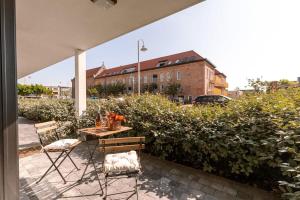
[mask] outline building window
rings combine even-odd
[[[135,82],[135,77],[132,75],[131,74],[128,80],[129,84],[134,84]]]
[[[160,82],[163,82],[164,80],[164,74],[162,72],[160,75]]]
[[[209,86],[208,91],[212,91],[213,89],[213,84],[211,83],[209,83]]]
[[[131,91],[133,89],[130,87],[128,87],[128,91]]]
[[[210,76],[210,80],[214,80],[214,73],[215,72],[211,71]]]
[[[177,75],[177,80],[181,80],[181,74],[178,70]]]
[[[164,85],[160,85],[160,91],[162,92],[164,89]]]
[[[147,76],[144,76],[144,83],[147,84]]]
[[[167,65],[167,60],[162,60],[164,61],[159,61],[157,65],[157,67],[161,67]]]
[[[188,103],[192,103],[192,96],[188,96],[188,101],[187,99]]]
[[[184,103],[184,96],[180,95],[179,97],[178,95],[178,99],[179,103]]]
[[[157,74],[153,74],[152,78],[152,82],[157,82],[158,77]]]
[[[166,79],[167,81],[171,81],[171,74],[172,73],[168,72],[166,74]]]

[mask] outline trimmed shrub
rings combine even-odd
[[[300,137],[300,89],[289,89],[270,94],[261,94],[246,96],[238,100],[234,100],[225,106],[210,105],[193,107],[180,107],[161,96],[155,95],[129,96],[123,101],[112,100],[106,101],[92,100],[88,102],[88,107],[84,116],[78,121],[74,127],[84,127],[93,126],[96,112],[99,105],[102,112],[113,111],[125,115],[128,124],[134,128],[130,135],[145,135],[147,139],[147,151],[156,156],[197,168],[242,182],[254,184],[265,189],[279,191],[285,193],[284,197],[290,199],[297,199],[300,185],[300,171],[299,167],[300,157],[299,151]],[[48,100],[20,100],[20,114],[31,119],[43,120],[51,118],[66,121],[73,115],[72,102],[68,101]]]

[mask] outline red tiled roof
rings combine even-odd
[[[87,70],[86,71],[86,77],[89,78],[91,77],[98,72],[98,70],[102,67],[98,67],[94,68],[91,69]]]
[[[145,61],[140,62],[141,70],[141,71],[146,70],[153,69],[157,68],[157,64],[162,61],[167,61],[168,65],[179,64],[178,62],[185,59],[186,60],[185,62],[201,60],[203,60],[203,59],[200,55],[195,52],[191,50],[191,51],[184,52],[167,56],[165,56]],[[135,69],[132,71],[137,71],[137,63],[133,63],[127,65],[106,69],[95,78],[99,78],[114,75],[121,74],[122,71],[128,69],[133,68]],[[96,74],[100,67],[99,68],[95,68],[87,71],[87,76],[91,73]],[[91,71],[94,70],[96,71]]]
[[[184,52],[162,57],[157,58],[149,60],[143,61],[139,64],[141,64],[141,71],[157,68],[157,64],[161,61],[165,61],[170,62],[172,63],[168,65],[180,64],[181,63],[176,63],[177,60],[190,59],[187,61],[192,61],[205,60],[208,62],[215,68],[215,67],[209,60],[205,59],[195,52],[195,51],[191,50],[191,51]],[[134,64],[130,64],[122,66],[106,69],[95,78],[99,78],[107,76],[122,74],[121,72],[126,69],[133,68],[134,66],[134,71],[137,71],[137,63],[132,63]],[[86,73],[87,78],[89,78],[95,75],[101,67],[98,67],[87,70]],[[221,75],[225,77],[227,76],[216,69],[214,69],[217,75]],[[193,59],[190,58],[194,57],[193,58]]]
[[[216,69],[215,70],[216,75],[221,75],[225,77],[226,79],[226,75],[222,73]]]

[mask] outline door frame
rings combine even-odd
[[[0,42],[1,46],[0,51],[1,52],[0,57],[0,200],[8,200],[19,199],[19,176],[18,153],[18,143],[17,120],[17,90],[16,88],[17,80],[16,51],[16,34],[15,17],[16,19],[15,10],[15,0],[0,0],[1,41]]]

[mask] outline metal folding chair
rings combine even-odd
[[[141,150],[145,148],[144,141],[145,143],[145,137],[126,137],[124,138],[102,139],[99,140],[100,146],[99,150],[104,153],[104,161],[102,165],[103,172],[105,176],[105,194],[104,199],[106,199],[108,195],[107,193],[108,183],[108,179],[112,179],[117,178],[123,176],[131,177],[135,176],[135,188],[134,192],[135,192],[138,200],[138,187],[137,183],[139,174],[140,174],[141,168],[140,160]],[[125,192],[131,192],[130,190]],[[137,149],[138,155],[136,152]]]
[[[54,171],[56,170],[62,179],[65,184],[67,182],[66,181],[62,174],[59,170],[60,165],[64,162],[66,158],[69,158],[72,163],[77,170],[79,170],[79,169],[74,162],[70,156],[70,154],[74,149],[77,146],[81,143],[81,141],[77,139],[60,139],[59,134],[58,136],[57,129],[58,127],[56,122],[54,121],[50,121],[48,122],[35,124],[36,132],[39,138],[42,152],[46,154],[51,163],[51,165],[36,183],[39,183],[46,175],[51,173],[50,170],[54,167]],[[53,152],[60,152],[60,153],[57,158],[53,159],[52,159],[49,154],[49,153]],[[57,165],[57,163],[61,157],[62,158],[60,162]],[[54,140],[54,141],[49,143],[49,140]]]

